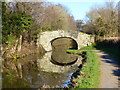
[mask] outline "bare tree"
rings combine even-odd
[[[90,32],[94,32],[94,34],[102,36],[108,36],[106,37],[113,36],[117,36],[118,30],[118,14],[117,9],[114,4],[114,2],[106,2],[104,6],[102,7],[96,8],[98,9],[93,9],[87,13],[87,17],[90,19],[86,22],[89,22],[86,24],[90,27],[88,29],[94,30]],[[89,31],[91,30],[87,30],[85,31]]]

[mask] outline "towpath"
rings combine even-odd
[[[91,50],[97,53],[100,57],[99,59],[100,61],[100,69],[101,73],[100,78],[100,84],[99,88],[120,88],[120,69],[116,61],[108,54],[102,51],[98,50]]]

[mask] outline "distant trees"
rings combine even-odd
[[[2,37],[3,43],[9,44],[13,41],[11,40],[19,39],[22,35],[22,42],[27,41],[29,42],[34,41],[37,39],[37,34],[42,31],[49,31],[61,29],[64,30],[76,30],[76,23],[73,16],[68,13],[67,9],[63,6],[59,4],[57,5],[52,4],[47,2],[11,2],[7,3],[3,2],[2,5],[2,21],[3,21],[2,25],[2,29],[3,39]]]
[[[109,37],[114,36],[118,36],[118,10],[116,6],[115,7],[114,2],[106,2],[104,6],[102,7],[94,8],[87,13],[88,20],[85,26],[84,27],[84,31],[87,33],[96,34],[94,35]]]
[[[83,20],[76,20],[76,25],[79,31],[83,31],[83,28],[84,24]]]
[[[33,2],[25,3],[25,2],[23,3],[19,2],[18,5],[19,3],[19,7],[23,7],[24,11],[28,13],[32,16],[35,23],[35,26],[38,26],[39,30],[43,31],[50,30],[58,30],[56,29],[68,30],[72,28],[72,29],[76,29],[75,25],[75,21],[73,17],[70,15],[65,7],[61,5],[60,4],[56,5],[46,2]],[[72,22],[69,22],[70,21]]]

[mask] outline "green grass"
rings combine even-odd
[[[119,51],[120,47],[114,47],[108,46],[106,47],[98,45],[93,45],[95,46],[90,46],[84,47],[79,50],[66,50],[69,52],[77,52],[86,51],[87,53],[86,58],[87,56],[87,65],[82,68],[82,70],[83,74],[78,78],[77,77],[78,86],[77,84],[76,88],[98,88],[99,83],[100,79],[99,76],[100,78],[100,64],[98,60],[98,57],[95,52],[89,51],[92,49],[102,50],[103,51],[111,55],[112,56],[114,57],[112,58],[116,58],[116,61],[117,59],[120,65],[120,55]]]
[[[66,52],[73,53],[85,51],[89,51],[88,50],[84,50],[81,49],[77,50],[66,50]]]
[[[93,49],[97,49],[95,47],[91,46],[87,46],[85,47],[80,48],[82,49],[76,50],[68,50],[65,52],[74,52],[72,53],[77,52],[87,51]]]
[[[99,84],[100,79],[99,81],[100,73],[100,67],[99,69],[100,65],[99,67],[100,64],[98,60],[98,57],[95,52],[89,51],[87,51],[87,56],[86,54],[87,60],[87,65],[82,68],[82,70],[83,74],[79,76],[81,77],[77,78],[78,86],[77,84],[76,88],[98,88]],[[87,48],[89,47],[85,47],[85,49]]]
[[[106,47],[98,45],[93,45],[95,46],[90,46],[84,47],[78,50],[67,50],[67,52],[77,52],[86,51],[87,53],[86,58],[87,56],[87,65],[82,68],[82,70],[83,74],[78,78],[77,77],[78,86],[77,84],[76,88],[98,88],[99,83],[100,79],[99,76],[100,78],[100,64],[98,60],[98,57],[95,52],[89,51],[92,49],[102,50],[103,51],[111,55],[112,56],[114,57],[112,58],[116,58],[116,61],[117,59],[120,65],[120,55],[119,51],[120,47],[112,47],[108,46]]]
[[[96,47],[92,46],[87,46],[85,47],[80,48],[82,49],[96,49]]]
[[[119,64],[120,66],[120,50],[119,52],[120,48],[120,47],[113,46],[115,47],[110,46],[104,47],[106,46],[97,45],[97,44],[93,46],[89,46],[81,48],[82,49],[94,49],[101,50],[107,53],[114,58],[115,58],[115,59]],[[80,51],[79,49],[78,51]]]

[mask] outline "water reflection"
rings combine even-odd
[[[63,65],[67,65],[75,63],[77,61],[77,57],[75,55],[71,55],[66,53],[66,50],[73,49],[78,49],[78,46],[76,41],[71,38],[67,37],[59,37],[61,38],[57,38],[51,41],[52,49],[52,56],[51,54],[52,60],[51,61],[55,64]]]
[[[44,85],[48,85],[52,87],[60,86],[64,83],[69,79],[69,74],[76,70],[81,63],[81,59],[77,60],[77,62],[75,64],[67,66],[62,66],[56,65],[50,62],[52,52],[47,52],[49,53],[45,53],[45,55],[41,58],[40,56],[36,55],[31,55],[19,60],[19,62],[15,63],[15,66],[18,67],[18,71],[16,73],[16,71],[11,69],[11,71],[9,68],[9,71],[5,70],[3,74],[3,88],[39,88],[43,86]],[[9,64],[11,63],[9,62],[8,62]],[[20,66],[17,66],[18,65]]]
[[[67,73],[68,71],[68,73],[72,71],[76,70],[77,67],[78,69],[78,67],[81,63],[81,57],[78,58],[80,59],[76,60],[78,61],[74,63],[74,64],[66,66],[62,66],[54,64],[49,60],[51,60],[51,56],[52,52],[49,52],[45,53],[45,54],[42,59],[37,59],[37,64],[39,69],[43,71],[50,72],[63,73]]]
[[[76,56],[67,54],[66,51],[67,50],[70,48],[76,48],[77,50],[77,45],[76,43],[75,45],[73,40],[64,38],[64,40],[62,39],[55,42],[53,42],[53,44],[54,48],[52,52],[49,52],[45,53],[42,57],[40,54],[36,54],[30,55],[24,58],[14,61],[15,60],[10,60],[6,61],[5,66],[4,64],[3,81],[3,88],[39,88],[45,86],[43,85],[47,85],[51,87],[62,87],[66,86],[69,82],[70,77],[74,71],[79,68],[77,67],[82,63],[81,61],[82,57],[80,56]],[[63,64],[62,66],[60,65],[55,64],[52,62],[53,60]],[[72,63],[71,65],[63,65],[67,63]],[[62,46],[61,44],[61,40],[63,41]]]
[[[67,80],[66,79],[65,83],[62,84],[61,87],[67,87],[69,84],[71,80],[70,80],[73,73],[70,73]]]

